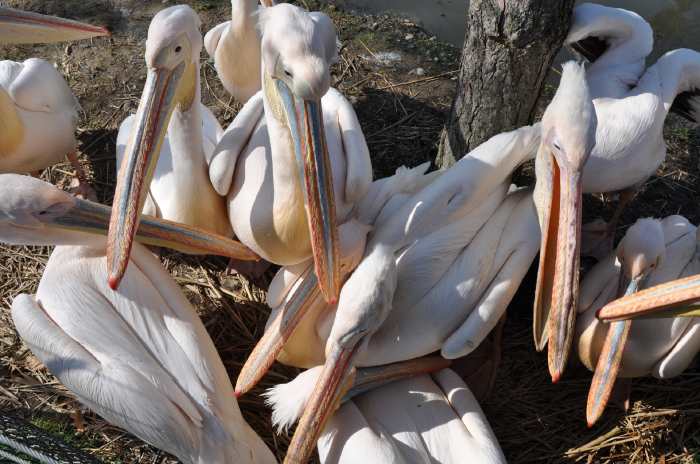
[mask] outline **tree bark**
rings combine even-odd
[[[553,60],[565,38],[569,27],[574,0],[471,0],[468,12],[466,37],[462,54],[457,93],[446,125],[442,132],[436,164],[440,167],[447,167],[493,135],[532,123],[536,103],[541,91],[542,85]]]

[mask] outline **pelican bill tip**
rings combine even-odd
[[[121,280],[122,279],[115,275],[110,275],[108,278],[108,284],[110,288],[115,292],[118,288]]]

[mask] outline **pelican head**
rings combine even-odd
[[[696,274],[647,288],[636,293],[630,293],[609,303],[598,311],[597,317],[601,320],[607,322],[644,318],[696,317],[700,316],[700,309],[697,304],[700,299],[700,274]],[[700,228],[696,229],[697,242],[700,243]]]
[[[13,174],[0,174],[0,242],[18,245],[79,245],[94,244],[104,247],[104,236],[107,232],[111,210],[106,206],[77,198],[44,181],[28,176]],[[260,259],[240,243],[196,228],[178,224],[145,215],[136,233],[137,240],[148,245],[161,246],[192,254],[216,254],[239,259]],[[99,236],[98,242],[94,239]]]
[[[622,266],[618,297],[636,293],[648,275],[661,264],[665,256],[665,242],[663,230],[659,221],[651,218],[639,219],[635,224],[631,226],[617,248],[617,258]]]
[[[554,382],[558,381],[565,367],[572,344],[578,292],[579,259],[582,199],[582,171],[595,142],[596,116],[586,81],[584,66],[572,62],[564,63],[559,89],[543,116],[541,140],[536,162],[537,182],[535,196],[542,232],[542,238],[535,304],[535,340],[539,350],[544,346],[544,337],[548,330],[549,352],[548,358],[550,373]]]
[[[260,10],[261,45],[263,88],[271,107],[273,115],[289,132],[288,142],[296,159],[301,187],[305,195],[306,208],[316,272],[322,294],[328,303],[336,301],[340,291],[340,269],[335,204],[330,161],[325,138],[321,100],[330,87],[330,65],[337,57],[335,36],[335,30],[329,17],[321,13],[310,13],[290,4],[281,4]]]
[[[665,254],[665,239],[661,223],[653,219],[641,219],[631,226],[617,248],[617,258],[621,266],[617,295],[619,297],[636,293],[652,271],[657,268],[664,258]],[[600,418],[609,399],[619,371],[627,339],[631,325],[631,321],[609,323],[604,344],[598,358],[588,397],[586,415],[589,428]]]
[[[162,10],[155,15],[149,27],[146,49],[147,78],[137,112],[136,119],[118,175],[108,239],[107,260],[110,286],[116,290],[128,264],[131,246],[154,170],[172,113],[177,108],[182,111],[189,109],[192,104],[196,103],[199,67],[199,57],[202,46],[199,17],[189,6],[179,5]]]
[[[77,40],[100,36],[106,36],[110,35],[109,31],[102,27],[94,26],[76,21],[3,7],[0,7],[0,44],[17,44],[50,43]]]

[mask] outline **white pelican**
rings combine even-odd
[[[237,101],[244,103],[261,89],[260,57],[260,38],[257,25],[258,0],[231,0],[232,19],[214,27],[204,36],[204,45],[210,57],[214,59],[214,63],[218,76],[224,87]],[[261,0],[262,5],[267,8],[275,3],[271,0]]]
[[[433,373],[400,379],[358,395],[347,394],[345,401],[329,419],[317,442],[321,464],[352,464],[360,462],[382,462],[423,463],[427,462],[454,463],[463,462],[468,456],[468,462],[476,464],[501,464],[506,462],[496,438],[476,399],[460,377],[450,369],[443,369]],[[278,427],[285,428],[292,424],[303,410],[307,393],[313,388],[314,374],[318,367],[304,373],[289,383],[276,386],[268,394],[268,401],[274,407],[273,420]]]
[[[110,422],[127,430],[147,442],[177,456],[182,462],[201,464],[232,462],[257,464],[275,462],[273,455],[243,419],[238,408],[227,373],[203,324],[177,285],[150,252],[139,243],[134,246],[130,265],[118,292],[108,289],[104,261],[105,237],[86,232],[100,230],[105,233],[108,222],[109,212],[72,197],[40,181],[24,176],[3,175],[0,185],[0,241],[27,244],[57,245],[48,262],[35,296],[23,294],[16,297],[12,306],[12,315],[19,334],[37,357],[85,404]],[[197,238],[194,229],[182,229],[166,221],[143,219],[142,224],[160,233],[159,244],[191,247],[196,242],[206,250],[209,233]]]
[[[391,304],[393,308],[387,320],[370,340],[365,354],[355,359],[359,366],[381,365],[421,356],[440,349],[447,358],[460,357],[475,349],[501,317],[537,252],[540,238],[536,215],[529,191],[519,191],[508,194],[511,172],[536,150],[540,131],[537,125],[498,135],[483,144],[445,172],[425,176],[431,181],[415,194],[387,197],[390,179],[376,181],[366,200],[359,205],[359,216],[368,219],[373,226],[368,249],[383,242],[392,244],[398,282]],[[247,392],[263,375],[274,359],[299,367],[310,367],[324,362],[331,342],[331,329],[342,308],[326,304],[319,298],[312,273],[291,269],[284,273],[280,272],[269,288],[268,302],[273,309],[265,333],[242,369],[236,384],[237,394]],[[362,255],[366,228],[362,236],[343,242],[348,273]],[[420,179],[410,179],[418,173],[407,172],[405,182],[397,175],[398,183],[423,185]],[[376,284],[368,277],[360,287],[368,289]],[[357,270],[348,282],[365,272]],[[378,274],[377,279],[390,277]],[[345,303],[353,308],[352,300]]]
[[[667,378],[680,374],[689,364],[700,347],[700,339],[696,336],[700,320],[684,318],[618,321],[607,324],[596,319],[596,313],[605,305],[623,294],[638,298],[640,289],[698,272],[700,268],[697,259],[700,255],[697,228],[680,216],[670,216],[662,220],[648,219],[639,220],[630,228],[618,247],[617,253],[598,263],[583,280],[581,289],[580,314],[577,323],[578,353],[583,363],[595,373],[588,399],[587,420],[590,426],[600,417],[607,402],[616,377],[635,377],[650,375],[660,378]]]
[[[100,240],[106,244],[106,237],[95,238],[94,235],[106,236],[111,212],[109,207],[75,197],[50,184],[32,177],[13,174],[0,174],[0,240],[6,243],[41,245],[49,243],[67,245],[80,245]],[[171,248],[187,254],[213,254],[239,259],[256,259],[255,254],[238,242],[197,228],[144,215],[136,233],[136,240],[147,245]]]
[[[329,17],[319,12],[309,13],[291,4],[280,4],[259,10],[262,59],[262,91],[249,100],[226,131],[210,161],[210,177],[218,193],[228,195],[229,217],[237,238],[268,261],[283,265],[299,264],[313,255],[322,293],[327,301],[336,301],[340,286],[337,225],[349,219],[355,203],[363,197],[371,182],[371,164],[366,143],[352,106],[340,93],[330,87],[330,65],[337,57],[334,27]]]
[[[148,214],[206,229],[225,236],[232,236],[224,198],[215,191],[209,179],[206,157],[210,155],[223,131],[211,111],[200,103],[200,79],[199,58],[202,46],[199,17],[189,6],[179,5],[162,10],[156,14],[150,24],[146,46],[147,79],[136,115],[125,119],[120,128],[117,143],[117,159],[120,166],[114,201],[107,254],[110,286],[117,288],[127,264],[133,235],[141,210]]]
[[[592,108],[586,110],[586,117],[597,119],[590,154],[558,153],[557,145],[551,145],[552,156],[546,155],[553,162],[543,171],[538,172],[540,187],[559,185],[553,193],[553,203],[541,201],[542,207],[553,208],[548,212],[542,211],[543,239],[535,307],[535,342],[540,351],[549,340],[549,366],[553,381],[558,380],[564,370],[570,349],[578,296],[578,268],[580,233],[580,193],[608,192],[635,188],[653,174],[664,159],[666,151],[663,135],[664,120],[671,109],[696,122],[700,119],[700,53],[684,48],[667,53],[635,79],[652,44],[651,30],[643,20],[633,13],[588,4],[577,7],[568,41],[576,48],[585,50],[588,57],[593,61],[588,78]],[[628,191],[614,216],[607,233],[614,229],[621,208],[631,197]],[[543,141],[553,144],[544,132]],[[591,43],[604,47],[590,47]]]
[[[22,63],[6,60],[0,62],[0,172],[31,173],[41,170],[59,162],[67,156],[76,171],[79,184],[77,192],[86,198],[95,194],[86,182],[86,177],[77,157],[75,133],[78,121],[79,104],[61,74],[46,60],[31,58]],[[70,20],[0,7],[0,43],[10,44],[31,43],[48,43],[75,40],[110,35],[106,29]]]

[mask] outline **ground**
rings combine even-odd
[[[544,355],[534,352],[531,333],[531,305],[534,283],[534,268],[509,308],[503,341],[503,358],[492,394],[481,403],[510,463],[584,462],[691,463],[700,445],[700,371],[693,369],[672,381],[640,380],[633,383],[631,411],[626,414],[612,406],[594,428],[586,429],[584,413],[590,374],[581,365],[572,365],[559,385],[550,384]],[[412,166],[435,157],[439,134],[454,92],[459,51],[433,38],[409,20],[386,16],[370,16],[323,7],[336,23],[342,45],[339,62],[333,69],[333,84],[353,101],[373,157],[375,177],[390,175],[402,164]],[[53,61],[68,80],[84,110],[79,130],[81,157],[102,202],[111,203],[115,177],[115,143],[118,124],[137,107],[145,75],[143,57],[146,32],[152,13],[172,3],[166,1],[104,0],[14,0],[11,5],[110,26],[113,37],[64,45],[8,47],[1,50],[3,58],[19,60],[35,55]],[[87,411],[50,375],[22,344],[12,326],[8,311],[14,295],[35,291],[50,248],[0,246],[0,409],[21,415],[38,426],[111,463],[168,463],[176,461]],[[161,259],[197,307],[233,379],[263,328],[268,314],[263,290],[242,279],[226,277],[224,259],[184,257],[166,252]],[[700,219],[698,188],[700,132],[676,117],[670,117],[666,132],[669,155],[661,170],[646,183],[633,205],[624,213],[618,236],[638,217],[683,214],[696,224]],[[259,393],[273,384],[289,379],[297,371],[277,364],[254,392],[239,399],[245,417],[280,458],[284,455],[289,436],[275,433]],[[219,84],[212,64],[203,53],[203,99],[224,125],[231,121],[238,108]],[[222,0],[187,1],[201,14],[203,32],[227,18],[229,2]],[[585,200],[587,217],[610,216],[613,206],[593,196]],[[72,169],[66,162],[44,171],[43,178],[64,186]],[[519,183],[532,183],[531,168],[526,167],[516,178]],[[300,1],[305,7],[318,9],[318,1]],[[550,85],[545,89],[542,106],[554,91]],[[77,410],[82,410],[82,423],[71,416]]]

